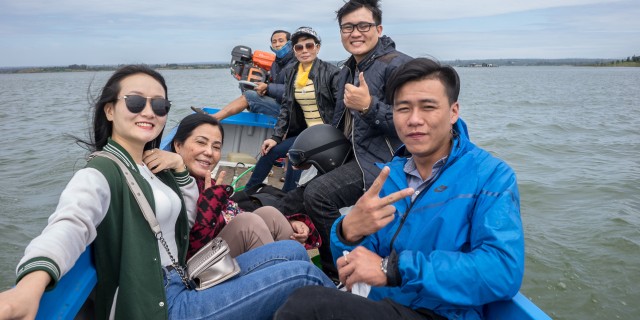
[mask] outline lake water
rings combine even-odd
[[[462,80],[461,115],[468,124],[471,140],[508,162],[518,175],[526,240],[526,273],[521,291],[555,319],[640,319],[640,124],[640,68],[536,67],[502,67],[498,68],[458,68]],[[75,170],[83,167],[85,151],[74,144],[68,134],[86,137],[89,120],[87,93],[94,93],[111,73],[100,73],[0,74],[0,289],[11,286],[15,278],[15,268],[29,240],[39,234],[56,205],[60,193]],[[190,112],[189,106],[222,106],[240,93],[227,69],[164,71],[173,105],[169,118],[170,127]]]

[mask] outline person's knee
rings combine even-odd
[[[332,202],[330,198],[333,191],[332,191],[331,187],[324,182],[323,175],[310,181],[305,188],[303,197],[304,201],[305,208],[308,214],[312,215],[323,214],[332,207]]]
[[[254,112],[254,108],[256,103],[261,99],[261,96],[257,94],[258,93],[252,90],[248,90],[243,93],[242,97],[246,102],[246,104],[251,112]]]
[[[256,91],[252,90],[248,90],[243,93],[243,97],[248,101],[252,101],[259,98],[260,97]]]
[[[280,320],[297,319],[311,319],[316,318],[319,310],[331,310],[331,309],[339,306],[328,305],[332,300],[325,299],[332,289],[320,286],[305,286],[294,291],[280,308],[276,312],[274,315],[274,319]],[[313,301],[313,303],[309,303],[309,301]]]
[[[249,212],[244,212],[237,215],[229,222],[228,226],[232,226],[235,232],[239,232],[254,231],[258,229],[266,229],[268,232],[268,229],[263,219],[259,216]]]
[[[317,177],[309,182],[305,188],[304,191],[303,198],[305,201],[305,203],[310,202],[317,202],[322,196],[322,190],[324,185],[320,183],[319,184],[321,177]]]
[[[294,240],[283,240],[277,241],[271,245],[279,247],[275,251],[286,253],[288,260],[295,261],[302,261],[306,262],[310,261],[309,256],[304,246],[298,242]]]
[[[286,219],[283,215],[279,210],[272,206],[264,206],[257,209],[252,212],[256,215],[257,215],[263,219],[264,221],[282,219],[280,218]]]

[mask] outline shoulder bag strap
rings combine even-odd
[[[99,156],[111,159],[115,163],[119,166],[124,175],[128,185],[136,200],[140,207],[145,218],[148,222],[154,233],[157,236],[162,234],[159,224],[147,199],[142,192],[142,190],[133,177],[130,171],[124,164],[120,159],[111,153],[103,151],[97,151],[93,153],[92,152],[92,156]]]
[[[191,289],[190,283],[183,267],[179,265],[177,261],[173,256],[162,234],[161,229],[153,211],[147,199],[144,195],[141,189],[133,177],[130,171],[119,158],[109,152],[101,151],[97,151],[91,154],[90,158],[97,156],[104,157],[110,159],[119,166],[124,175],[128,185],[137,202],[138,203],[145,218],[149,224],[156,237],[162,244],[168,254],[174,268],[178,273],[183,283],[188,290]]]

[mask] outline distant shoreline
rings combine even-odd
[[[89,65],[70,65],[68,66],[32,67],[0,67],[0,74],[43,73],[72,72],[86,72],[109,71],[115,70],[122,65],[97,65],[93,66]],[[177,70],[200,69],[218,69],[229,68],[229,63],[198,63],[196,64],[148,64],[151,68],[159,70]]]
[[[476,60],[442,60],[443,63],[452,65],[458,67],[491,67],[514,66],[577,66],[600,67],[640,67],[640,62],[615,60],[616,59],[478,59]],[[112,71],[123,65],[80,65],[74,64],[67,66],[41,66],[19,67],[0,67],[0,74],[42,73],[69,72],[83,72]],[[177,70],[200,69],[222,69],[229,68],[229,63],[172,63],[170,64],[149,64],[150,67],[160,70]]]

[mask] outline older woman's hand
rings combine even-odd
[[[142,159],[145,164],[154,174],[167,169],[172,169],[178,172],[182,172],[187,169],[182,158],[179,154],[171,152],[158,149],[151,149],[153,150],[148,150],[143,153],[143,159]]]
[[[303,222],[301,221],[290,221],[290,223],[294,232],[292,236],[291,237],[292,240],[295,240],[303,244],[305,243],[308,238],[310,231],[309,227]]]

